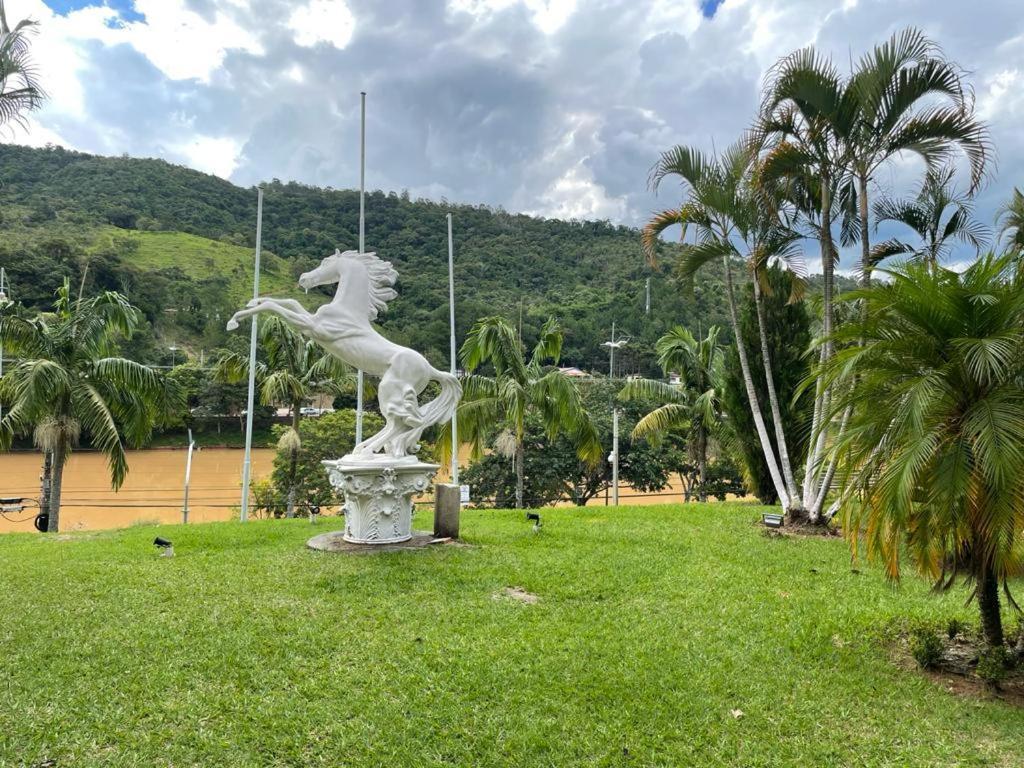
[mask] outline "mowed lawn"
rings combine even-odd
[[[894,590],[876,568],[852,565],[843,540],[767,538],[757,525],[759,506],[712,505],[544,510],[544,530],[537,536],[518,512],[469,511],[464,516],[465,545],[415,552],[345,556],[306,551],[307,537],[337,527],[337,519],[253,522],[140,528],[66,536],[0,535],[0,765],[123,766],[1024,766],[1024,713],[1000,702],[960,699],[919,674],[893,666],[881,635],[897,619],[975,619],[962,588],[938,598],[913,576]],[[535,605],[493,596],[505,587],[520,587],[540,597]],[[177,557],[160,560],[150,542],[157,533],[173,540]]]

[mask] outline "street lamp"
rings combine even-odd
[[[179,348],[175,346],[169,346],[168,348],[171,353],[172,357],[171,368],[175,367],[175,353]]]
[[[619,488],[618,477],[619,463],[618,459],[619,449],[618,421],[619,413],[617,407],[613,406],[613,449],[608,459],[612,466],[612,480],[613,502],[616,506],[619,502]],[[610,382],[614,377],[614,351],[623,347],[629,342],[629,337],[622,337],[616,341],[615,334],[615,324],[613,320],[611,341],[603,342],[602,346],[608,347],[610,352],[609,373]]]
[[[7,293],[10,289],[9,283],[7,280],[5,268],[0,267],[0,308],[8,302]],[[0,377],[3,377],[3,348],[2,339],[0,339]],[[2,404],[0,404],[0,417],[3,413]]]
[[[613,320],[611,341],[602,342],[602,346],[608,347],[610,352],[609,379],[614,378],[614,356],[615,350],[624,347],[629,341],[629,337],[622,337],[616,341],[615,334],[615,323]]]

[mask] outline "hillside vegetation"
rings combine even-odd
[[[159,362],[170,342],[193,351],[236,343],[223,333],[224,319],[250,297],[256,210],[256,191],[159,160],[95,157],[58,148],[37,149],[0,145],[0,263],[7,267],[17,297],[32,306],[45,307],[64,276],[77,284],[86,271],[86,289],[111,288],[127,292],[151,322],[153,333],[135,343],[137,356]],[[447,361],[447,251],[445,213],[453,211],[455,220],[458,327],[461,337],[480,316],[498,313],[523,324],[526,337],[549,315],[559,316],[567,330],[565,362],[602,369],[607,353],[599,344],[608,338],[614,319],[620,332],[638,340],[622,354],[623,370],[653,370],[652,343],[670,325],[726,325],[721,281],[712,279],[683,294],[669,281],[652,279],[652,314],[644,315],[644,282],[652,273],[642,257],[637,230],[602,222],[545,220],[478,206],[452,206],[374,190],[367,198],[367,246],[395,264],[400,273],[399,294],[380,324],[395,339],[418,347],[439,364]],[[330,295],[328,288],[303,296],[294,279],[336,248],[355,248],[358,242],[358,193],[274,181],[265,186],[262,293],[291,295],[313,306]]]

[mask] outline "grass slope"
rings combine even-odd
[[[517,512],[467,512],[463,532],[472,547],[347,557],[313,553],[303,548],[312,526],[302,520],[134,529],[54,539],[28,535],[0,536],[0,647],[0,699],[5,714],[0,736],[0,764],[99,766],[515,765],[520,766],[1020,766],[1024,761],[1022,715],[1002,703],[959,700],[919,675],[892,667],[876,632],[896,618],[973,617],[961,591],[938,599],[917,579],[894,591],[876,570],[852,573],[847,549],[840,540],[768,539],[754,524],[759,508],[737,505],[544,511],[544,532],[535,536]],[[492,597],[505,586],[521,586],[541,597],[535,606]],[[177,557],[156,559],[150,542],[156,533],[173,539]]]

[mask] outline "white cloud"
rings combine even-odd
[[[215,137],[200,135],[195,135],[186,142],[169,147],[173,153],[184,157],[190,167],[227,179],[231,176],[238,163],[242,145],[235,139],[228,137]]]
[[[312,0],[306,5],[302,5],[295,9],[289,18],[287,26],[294,34],[295,42],[300,45],[310,47],[322,42],[342,49],[350,42],[355,26],[355,19],[346,4],[340,0]]]

